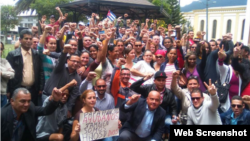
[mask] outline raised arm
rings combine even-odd
[[[174,94],[181,100],[183,99],[184,96],[185,98],[185,94],[182,90],[178,85],[177,82],[177,78],[179,77],[180,73],[179,69],[178,71],[174,71],[172,76],[171,89]]]
[[[214,84],[212,84],[211,79],[209,79],[209,83],[208,85],[205,81],[204,84],[206,87],[208,91],[211,96],[211,101],[209,101],[210,103],[208,107],[211,111],[216,112],[218,108],[220,103],[219,100],[217,93],[217,90]]]
[[[54,8],[57,10],[60,16],[59,19],[61,17],[62,19],[63,15],[63,14],[60,8],[58,7]]]
[[[56,72],[59,72],[63,70],[65,68],[65,64],[67,59],[67,54],[70,50],[71,49],[71,45],[70,44],[66,44],[65,46],[64,44],[64,47],[63,51],[60,56],[58,62],[57,66],[54,68],[55,73]]]
[[[90,73],[89,71],[87,78],[83,80],[81,84],[80,85],[80,90],[79,88],[80,93],[83,93],[85,90],[92,89],[93,85],[92,86],[92,81],[97,75],[95,72],[91,71]]]
[[[149,87],[153,84],[146,85],[142,85],[145,81],[149,80],[153,75],[152,73],[152,75],[148,75],[145,77],[133,83],[130,87],[130,89],[136,92],[137,93],[141,94],[143,97],[143,98],[147,98],[149,91],[148,92],[148,87]]]

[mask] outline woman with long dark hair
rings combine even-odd
[[[165,72],[167,76],[166,82],[166,86],[169,90],[171,88],[172,76],[172,72],[176,70],[180,70],[179,69],[177,58],[177,49],[172,47],[170,47],[167,52],[167,58],[165,62],[163,63],[162,64],[160,68],[160,71],[164,71]]]

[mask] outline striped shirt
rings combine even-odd
[[[39,43],[37,47],[39,55],[42,57],[43,66],[45,81],[46,83],[47,81],[50,77],[52,73],[54,68],[55,68],[56,63],[55,63],[57,59],[55,59],[43,54],[44,46],[45,45],[40,44]]]
[[[165,72],[167,77],[166,82],[166,88],[171,89],[172,75],[173,71],[177,70],[175,69],[175,65],[173,64],[171,65],[167,63],[167,64],[164,71]]]

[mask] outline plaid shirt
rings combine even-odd
[[[143,51],[139,57],[135,56],[134,60],[132,61],[135,63],[136,63],[141,60],[143,60]]]

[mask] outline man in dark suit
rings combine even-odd
[[[13,69],[15,70],[15,77],[8,82],[8,87],[7,91],[10,95],[9,98],[12,97],[13,91],[18,88],[22,87],[26,88],[30,91],[31,95],[32,101],[36,106],[37,104],[38,98],[38,94],[41,94],[43,89],[44,83],[44,75],[42,66],[42,62],[38,52],[31,48],[32,44],[32,33],[31,31],[27,29],[23,29],[20,33],[20,38],[19,40],[21,44],[21,47],[16,49],[16,50],[9,52],[7,57],[6,58],[10,64]]]
[[[13,93],[10,103],[9,103],[1,109],[1,140],[4,141],[35,141],[36,139],[36,120],[38,116],[43,116],[52,114],[55,111],[59,104],[58,102],[62,97],[62,92],[56,88],[54,88],[52,95],[47,106],[45,107],[38,107],[34,105],[31,101],[31,95],[29,91],[25,88],[17,88]]]
[[[134,94],[131,98],[130,100],[129,100],[120,107],[120,110],[124,112],[131,112],[131,116],[130,117],[124,124],[121,130],[120,135],[118,139],[118,141],[160,141],[163,133],[164,131],[164,123],[166,114],[164,109],[160,107],[159,108],[160,102],[160,93],[156,91],[151,91],[148,96],[146,100],[141,98],[140,99],[140,95]]]

